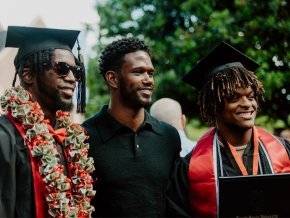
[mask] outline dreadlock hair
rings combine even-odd
[[[119,72],[121,68],[123,63],[123,59],[126,54],[142,50],[146,52],[151,56],[149,46],[145,45],[144,41],[134,37],[130,37],[128,38],[123,38],[115,41],[110,44],[103,50],[99,59],[99,68],[100,72],[103,76],[105,79],[105,73],[110,70],[117,72]]]
[[[36,75],[40,75],[46,70],[52,67],[52,62],[54,54],[54,49],[49,49],[41,51],[40,51],[33,54],[24,59],[19,62],[15,62],[16,70],[12,85],[15,86],[16,79],[17,75],[18,74],[20,78],[21,84],[25,89],[27,86],[22,79],[23,77],[23,69],[27,67],[30,68],[31,73]]]
[[[222,110],[227,100],[234,95],[238,88],[244,88],[251,87],[253,90],[255,95],[254,97],[258,104],[264,100],[263,95],[265,91],[261,83],[258,79],[253,72],[249,71],[243,67],[229,67],[231,68],[226,68],[216,74],[206,83],[202,89],[199,94],[198,101],[202,118],[205,122],[212,126],[215,126],[215,113]]]

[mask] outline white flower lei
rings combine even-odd
[[[28,146],[31,153],[32,157],[37,159],[39,172],[42,178],[42,181],[45,187],[45,199],[48,206],[48,213],[53,217],[91,217],[91,213],[94,211],[94,207],[89,203],[95,194],[92,183],[92,178],[90,175],[94,170],[93,159],[88,156],[88,151],[89,145],[83,142],[87,139],[84,128],[77,124],[71,123],[70,114],[66,112],[57,111],[56,115],[57,123],[57,128],[66,128],[66,137],[63,144],[64,152],[67,154],[68,166],[71,178],[66,177],[63,172],[63,167],[60,163],[59,154],[56,147],[56,143],[52,135],[49,131],[47,122],[44,119],[44,114],[37,102],[32,102],[30,93],[25,90],[20,86],[18,86],[5,91],[4,95],[0,99],[0,104],[4,112],[10,113],[15,120],[21,124],[26,134],[25,142]]]

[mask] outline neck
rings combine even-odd
[[[133,130],[135,133],[140,126],[141,126],[144,121],[145,117],[145,110],[144,108],[134,109],[127,107],[124,106],[120,104],[114,104],[111,100],[108,109],[108,113],[113,117],[119,122]]]
[[[44,118],[49,120],[50,121],[50,125],[53,127],[55,125],[56,117],[56,112],[52,112],[45,108],[41,107],[44,113]]]
[[[234,128],[229,128],[231,129],[225,128],[227,129],[218,126],[217,128],[218,128],[220,132],[224,139],[232,145],[236,147],[237,146],[242,146],[249,143],[248,142],[251,140],[252,134],[252,128],[244,130],[238,130]]]
[[[38,101],[39,104],[44,114],[44,118],[49,120],[50,121],[50,125],[53,126],[54,126],[56,118],[56,110],[51,110],[53,109],[48,108],[41,104],[42,103]]]
[[[35,93],[31,87],[29,87],[25,89],[31,94],[31,96],[33,101],[38,102],[38,103],[40,106],[44,114],[44,118],[49,120],[50,121],[50,125],[54,126],[56,117],[56,112],[57,110],[50,108],[43,104],[41,100],[39,99],[38,98],[35,94]]]

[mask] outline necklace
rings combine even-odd
[[[14,120],[17,128],[23,137],[32,157],[32,165],[35,164],[41,179],[41,184],[44,187],[43,192],[46,204],[48,209],[47,213],[53,217],[91,217],[91,213],[94,211],[94,207],[89,203],[95,194],[92,183],[92,178],[90,175],[94,170],[93,159],[88,156],[88,151],[89,145],[84,142],[87,138],[84,128],[77,124],[71,122],[69,112],[56,111],[56,118],[58,130],[54,131],[47,121],[44,118],[44,113],[37,102],[33,102],[30,93],[25,90],[20,86],[17,86],[5,91],[4,95],[0,99],[0,104],[4,112],[6,112],[7,116]],[[55,133],[61,129],[65,134],[62,141],[62,144],[67,162],[70,178],[64,175],[63,171],[64,167],[60,163],[59,155],[54,137]],[[42,193],[35,193],[35,195],[42,195]]]
[[[245,150],[247,146],[247,144],[240,146],[233,146],[233,148],[237,151]],[[223,143],[222,142],[218,143],[220,144],[220,146],[224,147]]]
[[[240,146],[234,146],[234,149],[237,151],[245,150],[247,146],[247,144]]]
[[[254,125],[252,132],[253,134],[252,139],[253,137],[253,145],[254,149],[253,156],[252,173],[253,175],[257,175],[258,173],[258,154],[259,156],[258,148],[259,144],[258,139],[258,134],[257,130]],[[229,148],[233,157],[234,157],[235,161],[237,164],[243,176],[248,175],[248,172],[241,158],[238,154],[237,151],[234,146],[227,142]],[[241,145],[240,147],[242,147]]]

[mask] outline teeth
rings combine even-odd
[[[239,113],[239,115],[247,115],[251,114],[251,112],[248,112],[244,113]]]
[[[244,113],[237,113],[237,116],[243,118],[249,119],[252,118],[252,112],[246,112]]]

